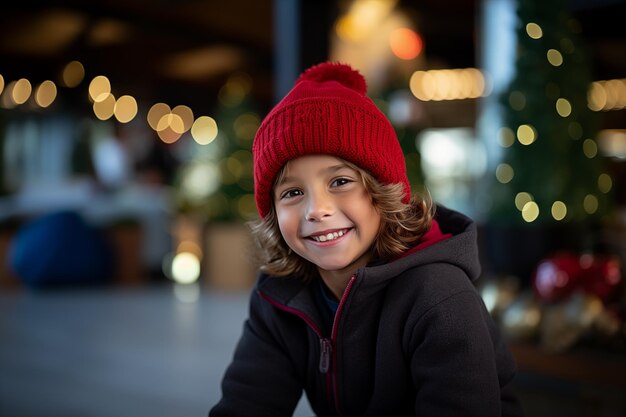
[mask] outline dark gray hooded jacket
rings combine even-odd
[[[210,416],[265,416],[272,417],[291,416],[304,390],[312,408],[317,416],[459,416],[468,417],[522,416],[522,411],[510,387],[516,371],[514,361],[473,284],[480,272],[476,239],[476,226],[470,219],[453,211],[438,206],[436,220],[442,231],[452,236],[391,262],[358,270],[350,282],[340,302],[330,334],[323,333],[322,320],[314,298],[317,283],[261,275],[251,297],[249,315],[233,359],[223,379],[221,400],[210,412]]]

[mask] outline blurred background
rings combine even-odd
[[[365,75],[370,95],[391,120],[404,150],[414,192],[427,188],[437,202],[464,212],[478,222],[483,272],[477,287],[512,348],[520,369],[516,387],[529,416],[622,416],[626,414],[626,287],[623,280],[626,246],[626,0],[282,0],[178,1],[116,0],[23,2],[5,4],[0,15],[0,416],[204,415],[219,398],[219,383],[239,335],[255,274],[246,222],[257,217],[253,194],[251,142],[263,116],[289,90],[302,70],[327,59],[351,64]],[[304,399],[295,415],[312,415]]]

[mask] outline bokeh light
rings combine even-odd
[[[217,137],[218,131],[218,127],[216,121],[212,118],[208,116],[200,116],[193,124],[191,130],[191,134],[194,140],[199,144],[203,145],[207,145],[211,143]]]
[[[422,52],[423,46],[423,42],[420,36],[413,30],[409,28],[397,28],[391,32],[389,40],[391,50],[396,57],[405,60],[411,60],[416,58]]]
[[[119,98],[116,102],[114,106],[114,114],[117,120],[121,123],[127,123],[131,121],[136,115],[138,110],[137,103],[134,97],[128,95],[124,95]]]
[[[195,254],[188,252],[182,252],[176,254],[173,259],[171,267],[172,271],[172,277],[174,281],[180,284],[190,284],[196,282],[200,276],[201,268],[200,261]]]
[[[598,147],[596,142],[592,139],[586,139],[583,143],[583,151],[586,157],[590,159],[591,159],[597,156],[598,152]]]
[[[549,49],[547,52],[547,58],[549,63],[554,66],[557,67],[563,64],[563,59],[562,55],[558,50],[554,49]]]
[[[518,127],[517,132],[517,137],[519,142],[524,145],[529,145],[533,143],[537,139],[537,135],[535,130],[532,126],[527,124],[523,124]]]
[[[583,207],[585,211],[589,214],[593,214],[598,210],[599,204],[598,198],[594,195],[593,194],[590,194],[586,195],[583,201]]]
[[[115,97],[111,94],[104,96],[99,96],[100,100],[93,103],[93,109],[94,113],[98,119],[103,120],[108,120],[113,116],[116,102]]]
[[[11,94],[13,102],[17,105],[23,104],[30,98],[32,91],[32,86],[29,80],[25,79],[26,78],[21,78],[14,83],[12,87]]]
[[[512,167],[508,164],[504,163],[497,165],[496,172],[496,177],[499,182],[504,184],[508,183],[513,179],[514,175],[514,171]]]
[[[167,104],[158,102],[152,105],[147,114],[147,119],[148,123],[153,130],[157,131],[159,122],[163,117],[171,113],[171,109]]]
[[[526,192],[520,192],[516,194],[515,200],[515,204],[518,210],[522,211],[524,206],[529,202],[534,200],[533,196],[530,193]]]
[[[49,107],[53,103],[56,98],[57,94],[57,89],[55,83],[49,80],[45,80],[37,88],[35,92],[35,101],[40,107],[45,108]]]
[[[61,76],[61,84],[67,87],[72,88],[77,87],[83,80],[85,75],[85,71],[84,67],[82,63],[78,61],[72,61],[64,67]]]
[[[539,214],[539,208],[536,202],[532,201],[528,201],[523,207],[521,212],[522,216],[522,217],[526,222],[530,223],[534,221],[538,218]]]
[[[515,141],[515,135],[511,128],[505,127],[503,127],[499,129],[498,140],[499,138],[499,143],[502,147],[507,148],[513,145]]]
[[[551,209],[551,213],[554,219],[558,221],[562,220],[566,217],[567,213],[567,206],[561,201],[555,201],[552,205]]]
[[[543,32],[541,27],[536,23],[532,22],[531,22],[526,25],[526,31],[529,37],[533,39],[539,39],[543,36]]]
[[[567,99],[561,98],[559,98],[556,103],[556,109],[558,114],[562,117],[567,117],[571,114],[572,108],[570,103]]]
[[[612,189],[613,185],[613,181],[610,175],[603,173],[598,178],[598,187],[601,192],[606,194],[607,193]]]
[[[91,80],[89,87],[89,96],[93,102],[98,102],[106,100],[110,96],[111,92],[111,86],[110,82],[108,78],[104,76],[96,76]]]

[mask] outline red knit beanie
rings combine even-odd
[[[258,212],[263,219],[269,212],[272,204],[272,188],[277,174],[288,161],[305,155],[324,154],[335,156],[351,162],[370,173],[382,184],[402,183],[405,191],[403,203],[410,201],[410,186],[406,173],[405,160],[394,130],[387,118],[366,95],[367,88],[365,80],[359,72],[344,64],[326,62],[309,68],[297,80],[291,91],[271,110],[257,131],[253,145],[255,195]]]

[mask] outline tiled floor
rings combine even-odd
[[[241,330],[247,307],[247,293],[218,293],[190,287],[180,294],[172,286],[161,285],[137,290],[107,289],[70,289],[50,291],[0,291],[0,416],[23,417],[46,416],[81,417],[140,416],[206,416],[209,409],[219,398],[219,384]],[[302,400],[294,416],[308,416],[312,414],[307,403]]]

